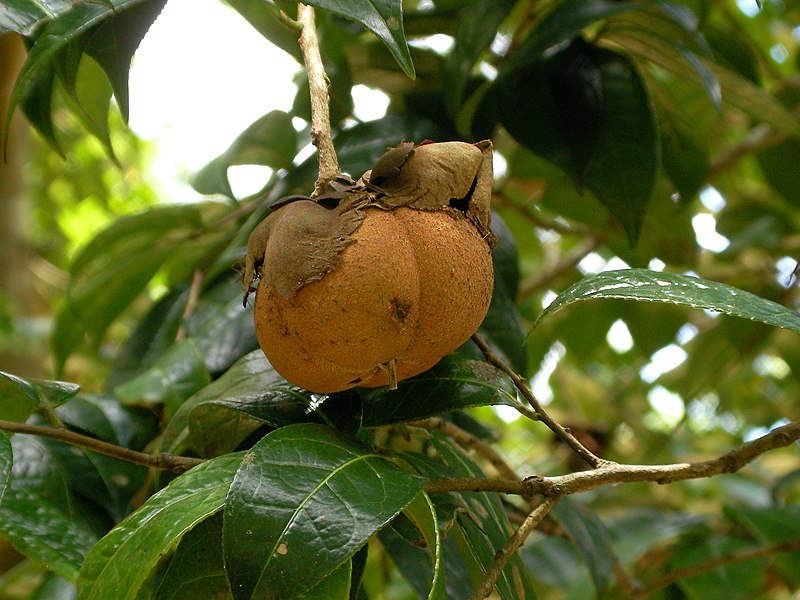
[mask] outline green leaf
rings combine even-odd
[[[239,360],[219,378],[198,392],[184,403],[166,428],[162,441],[162,449],[172,452],[185,450],[183,444],[204,456],[230,451],[257,427],[263,423],[276,427],[309,420],[319,420],[313,412],[309,413],[311,398],[307,392],[290,384],[273,369],[260,349],[251,352]]]
[[[81,568],[77,583],[79,600],[134,600],[140,588],[162,555],[175,546],[182,536],[196,525],[222,509],[234,472],[242,458],[242,454],[232,454],[207,461],[175,479],[166,487],[151,497],[136,511],[119,524],[92,548]]]
[[[628,58],[590,45],[577,37],[568,45],[540,60],[507,72],[498,82],[501,98],[501,122],[517,141],[555,164],[570,175],[578,186],[586,186],[624,227],[632,244],[637,240],[644,214],[655,180],[658,155],[656,127],[649,100],[640,77]],[[525,110],[526,118],[520,118],[520,110]]]
[[[330,11],[335,14],[348,18],[360,23],[366,28],[376,34],[384,43],[408,76],[414,78],[415,72],[402,26],[402,0],[310,0],[307,4]]]
[[[769,300],[729,285],[680,274],[650,271],[645,269],[628,269],[600,273],[585,278],[558,295],[534,323],[532,330],[547,316],[573,303],[598,298],[614,298],[662,302],[714,311],[800,332],[800,314]]]
[[[37,25],[54,19],[73,8],[76,3],[76,0],[4,0],[3,5],[3,11],[0,15],[0,34],[7,32],[14,32],[26,35],[35,29]],[[110,0],[82,0],[89,2],[111,6]]]
[[[501,24],[516,3],[510,0],[478,0],[470,3],[470,11],[465,11],[459,23],[458,31],[454,37],[456,43],[447,58],[444,73],[446,101],[451,115],[455,115],[462,102],[465,88],[474,67],[480,56],[494,39]]]
[[[461,553],[480,568],[480,573],[485,573],[494,559],[496,551],[502,547],[512,532],[507,512],[497,494],[480,492],[466,492],[458,494],[466,511],[457,511],[456,520],[463,535],[461,542]],[[519,553],[515,553],[505,566],[495,587],[501,598],[536,598],[529,573],[525,568]],[[442,461],[448,469],[450,476],[485,478],[486,474],[453,442],[444,436],[431,431],[429,435]]]
[[[614,576],[615,556],[611,543],[610,537],[604,525],[596,515],[568,498],[562,498],[553,509],[553,513],[569,535],[587,566],[591,575],[598,597],[602,597],[613,581]]]
[[[28,381],[11,374],[0,371],[0,414],[4,418],[14,420],[23,420],[29,416],[32,408],[45,412],[49,411],[73,397],[80,389],[79,384],[57,381]]]
[[[134,379],[115,388],[115,395],[123,402],[129,404],[166,404],[170,413],[174,412],[187,398],[210,383],[211,378],[205,366],[205,362],[196,345],[191,339],[185,339],[170,347],[155,365]]]
[[[290,168],[298,149],[298,135],[293,125],[291,115],[282,111],[276,110],[268,113],[257,120],[245,129],[224,153],[213,160],[195,175],[192,184],[197,191],[204,194],[220,193],[234,199],[234,197],[227,174],[229,166],[248,164],[268,166],[276,170]]]
[[[11,444],[7,436],[4,432],[0,431],[0,505],[2,505],[2,501],[9,483],[11,475],[13,463],[13,454]]]
[[[154,595],[152,600],[197,600],[201,598],[213,598],[217,600],[231,599],[222,552],[222,513],[217,513],[198,524],[183,536],[170,560],[169,565]]]
[[[328,575],[322,579],[312,588],[307,591],[302,593],[297,596],[298,600],[350,600],[351,596],[351,583],[353,568],[352,560],[347,560]]]
[[[406,507],[404,512],[417,528],[422,535],[429,552],[433,566],[433,580],[429,582],[430,590],[427,600],[442,600],[446,597],[442,531],[440,527],[434,504],[429,495],[423,492]]]
[[[90,515],[89,508],[81,503],[69,489],[63,468],[52,446],[32,436],[17,433],[11,441],[14,458],[10,485],[6,489],[0,508],[0,531],[20,552],[44,564],[49,569],[74,582],[86,554],[99,538],[105,525],[94,520]]]
[[[493,366],[483,361],[470,359],[460,355],[449,355],[444,358],[432,369],[400,383],[397,390],[392,391],[382,388],[366,392],[362,418],[363,426],[372,427],[416,420],[472,406],[499,405],[517,406],[516,390],[509,378]]]
[[[325,426],[299,423],[269,433],[247,453],[230,489],[226,506],[223,537],[229,579],[236,598],[261,598],[267,591],[276,597],[287,597],[305,591],[355,553],[375,533],[416,497],[422,486],[423,480],[404,471],[387,459],[372,452],[353,439]]]
[[[800,159],[800,142],[796,139],[788,139],[755,154],[760,167],[773,189],[784,198],[785,201],[794,207],[800,206],[800,175],[795,167]]]
[[[92,239],[80,252],[71,265],[71,279],[65,300],[57,314],[53,339],[54,352],[58,363],[61,366],[74,349],[88,336],[91,341],[98,343],[109,325],[141,292],[169,257],[193,236],[204,230],[202,216],[205,211],[214,208],[213,204],[157,207],[141,214],[120,218]]]

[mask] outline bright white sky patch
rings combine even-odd
[[[130,126],[140,137],[156,142],[152,174],[161,186],[164,199],[169,202],[193,199],[197,195],[185,184],[191,175],[224,151],[245,128],[258,118],[273,109],[289,110],[295,95],[294,74],[300,68],[297,62],[267,41],[237,13],[217,0],[170,0],[144,39],[134,58],[130,76],[131,104]],[[255,178],[263,184],[263,171]]]
[[[629,330],[624,320],[618,319],[612,325],[609,330],[606,338],[609,345],[614,351],[620,354],[627,352],[633,347],[633,339]]]
[[[695,215],[692,219],[692,223],[698,244],[702,247],[713,252],[720,252],[725,250],[730,244],[729,240],[715,231],[716,222],[713,215],[705,213]]]
[[[684,402],[679,394],[672,392],[661,386],[655,386],[649,392],[647,398],[650,405],[655,413],[668,428],[674,428],[681,421],[684,416],[685,412]]]
[[[650,384],[663,374],[668,372],[682,364],[688,358],[688,354],[681,348],[673,343],[660,349],[653,354],[649,363],[643,367],[640,373],[641,379]]]
[[[726,206],[726,202],[724,198],[718,190],[712,186],[707,186],[701,190],[699,195],[702,203],[707,209],[713,212],[719,212]]]
[[[375,89],[360,84],[353,87],[351,93],[354,104],[354,113],[355,117],[362,121],[370,121],[382,118],[385,115],[389,105],[389,98],[383,91]]]

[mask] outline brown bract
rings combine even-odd
[[[432,143],[414,147],[406,142],[389,151],[355,185],[334,184],[316,199],[292,198],[268,216],[250,235],[244,278],[246,296],[259,276],[255,306],[255,324],[259,342],[272,366],[290,382],[315,392],[334,392],[357,386],[385,386],[427,370],[467,340],[483,321],[491,299],[493,280],[491,252],[495,240],[489,228],[489,205],[492,181],[491,142],[474,144],[458,142]]]

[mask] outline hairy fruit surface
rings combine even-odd
[[[332,182],[328,191],[315,199],[291,196],[254,229],[249,241],[244,282],[248,291],[257,277],[255,324],[259,343],[273,367],[291,383],[315,392],[335,392],[353,387],[390,385],[427,370],[467,340],[476,331],[488,310],[493,284],[491,248],[495,240],[489,228],[489,202],[491,191],[491,142],[472,144],[450,142],[417,146],[406,143],[388,151],[359,182]]]

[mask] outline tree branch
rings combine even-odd
[[[149,454],[136,451],[73,432],[64,428],[41,426],[0,420],[0,429],[7,432],[33,435],[60,441],[92,451],[132,463],[162,470],[169,470],[175,473],[182,473],[203,462],[202,459],[178,456],[167,453]]]
[[[667,484],[678,481],[705,478],[720,474],[728,474],[736,472],[765,452],[787,446],[800,439],[800,421],[795,421],[775,429],[761,437],[741,445],[714,459],[700,462],[662,465],[635,465],[606,462],[594,470],[577,472],[558,476],[528,478],[522,481],[513,481],[500,479],[442,478],[429,480],[423,488],[429,493],[476,491],[488,491],[519,495],[525,497],[540,495],[548,497],[574,494],[588,491],[607,485],[638,482],[654,482],[660,484]]]
[[[539,420],[544,423],[566,444],[588,464],[594,468],[615,464],[600,458],[595,455],[578,441],[571,433],[556,421],[544,408],[533,393],[526,380],[509,366],[499,357],[494,352],[478,332],[471,337],[484,355],[487,361],[509,375],[522,396],[528,401],[537,414]]]
[[[602,245],[603,240],[597,237],[590,237],[574,248],[557,262],[535,277],[526,280],[522,282],[517,296],[518,302],[523,302],[533,294],[549,287],[552,283],[571,271],[588,255],[594,251]]]
[[[298,19],[302,26],[299,42],[304,58],[310,90],[311,112],[311,139],[318,152],[319,171],[313,196],[321,194],[325,189],[328,182],[336,178],[341,173],[332,139],[329,109],[328,78],[325,72],[321,56],[315,24],[315,13],[313,7],[299,3],[298,8]]]
[[[484,575],[484,579],[471,595],[470,600],[480,600],[490,596],[499,577],[508,561],[517,551],[521,547],[525,540],[546,516],[558,500],[559,496],[546,497],[542,503],[531,512],[519,528],[511,535],[502,548],[495,553],[494,559]]]

